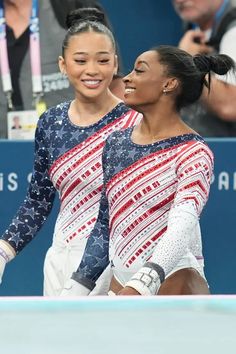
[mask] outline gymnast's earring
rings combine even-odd
[[[67,74],[64,70],[62,73],[62,76],[66,78],[67,76]]]
[[[165,89],[163,89],[163,93],[166,95],[168,91]]]

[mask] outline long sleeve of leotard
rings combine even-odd
[[[82,259],[77,271],[73,274],[72,278],[78,282],[84,285],[91,290],[95,285],[96,281],[105,269],[109,263],[109,212],[107,196],[106,197],[105,180],[103,188],[101,195],[99,211],[96,223],[88,239]],[[103,161],[103,170],[105,165],[105,154],[103,151],[102,163]]]
[[[105,269],[109,263],[109,219],[108,204],[107,199],[104,188],[102,192],[100,203],[100,207],[98,217],[95,226],[90,235],[87,242],[83,257],[79,266],[76,273],[73,274],[73,278],[82,284],[86,286],[90,287],[91,291],[95,285],[96,281]],[[88,286],[90,282],[91,286]]]
[[[43,115],[39,120],[35,135],[35,155],[34,164],[31,182],[30,182],[26,196],[23,203],[20,207],[8,228],[2,236],[1,239],[6,241],[10,244],[17,254],[32,240],[43,224],[46,220],[51,210],[55,196],[56,191],[49,177],[48,152],[44,144]]]
[[[187,154],[183,153],[177,162],[177,171],[178,185],[173,204],[170,210],[168,219],[167,230],[160,241],[156,246],[150,261],[156,263],[162,267],[167,275],[172,270],[181,258],[189,248],[191,243],[198,242],[195,233],[196,227],[200,217],[203,208],[207,201],[209,193],[211,180],[213,172],[213,167],[212,158],[207,147],[203,147],[194,151],[194,157],[187,156]]]

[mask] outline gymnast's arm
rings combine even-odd
[[[25,200],[20,207],[8,228],[1,237],[0,242],[0,283],[5,267],[6,263],[12,260],[34,237],[46,220],[52,208],[56,192],[49,178],[48,169],[48,159],[47,152],[44,145],[43,115],[39,120],[35,135],[35,156],[34,165],[31,182],[30,182]]]
[[[109,218],[108,203],[104,186],[102,193],[98,217],[94,227],[88,239],[82,259],[77,271],[73,273],[71,278],[66,284],[60,296],[67,296],[65,297],[75,296],[79,296],[88,295],[92,291],[96,284],[97,279],[98,279],[108,265],[109,263]]]

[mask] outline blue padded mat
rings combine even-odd
[[[34,297],[28,298],[0,298],[0,348],[1,354],[186,354],[206,354],[229,354],[236,352],[236,296],[190,296],[140,297],[90,297],[71,299]]]

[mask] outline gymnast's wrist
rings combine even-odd
[[[70,278],[71,279],[68,279],[64,286],[60,295],[62,297],[70,297],[85,296],[89,295],[90,291],[85,287],[79,283]]]
[[[90,280],[85,278],[78,272],[74,272],[71,277],[66,283],[60,295],[60,296],[64,297],[83,296],[87,296],[95,286],[95,283]]]
[[[14,250],[8,242],[3,240],[0,240],[0,256],[5,259],[6,263],[7,263],[12,260],[15,256],[16,254]]]
[[[162,282],[163,282],[165,278],[165,274],[163,268],[156,264],[151,262],[148,262],[144,264],[144,265],[125,285],[125,286],[130,287],[134,289],[140,293],[141,295],[146,296],[156,295]]]
[[[5,269],[6,264],[11,260],[14,258],[15,254],[12,248],[6,241],[2,240],[0,240],[0,282],[1,284],[3,274]]]
[[[96,283],[89,279],[84,277],[81,273],[77,272],[73,272],[72,275],[71,279],[82,285],[90,291],[91,291],[95,288],[96,284]]]

